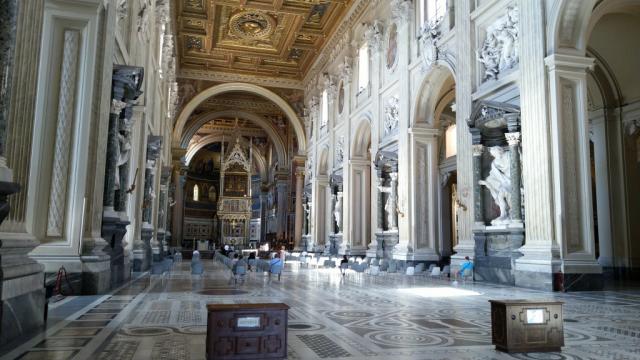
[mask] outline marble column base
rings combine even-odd
[[[302,238],[302,242],[301,251],[313,252],[314,251],[313,240],[312,235],[303,235]]]
[[[45,323],[44,313],[45,309],[45,289],[41,287],[35,290],[25,293],[15,297],[0,300],[1,313],[0,330],[0,346],[21,338],[25,339],[35,331],[42,328]],[[41,273],[38,281],[42,284]]]
[[[111,273],[110,278],[110,287],[115,288],[124,283],[125,279],[123,239],[127,231],[126,227],[131,222],[121,219],[118,214],[105,211],[103,215],[102,232],[101,236],[110,245],[105,249],[110,258],[110,269]]]
[[[82,287],[81,291],[82,295],[92,295],[103,294],[109,292],[112,284],[111,281],[111,262],[109,256],[81,256],[82,264]]]
[[[153,257],[153,254],[150,242],[153,235],[153,228],[147,224],[143,224],[141,232],[141,239],[136,241],[135,247],[133,251],[133,272],[139,272],[146,271],[150,269]]]
[[[125,253],[123,265],[123,270],[124,268],[123,275],[124,281],[126,282],[131,280],[131,273],[133,269],[133,260],[132,256],[129,252],[128,249]]]
[[[399,240],[399,235],[397,231],[379,231],[375,233],[376,238],[377,248],[370,248],[368,252],[367,251],[367,256],[372,257],[388,259],[392,259],[393,255],[394,247],[398,244]]]

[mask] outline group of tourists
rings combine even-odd
[[[233,252],[232,248],[230,249],[226,246],[220,251],[223,255],[231,257],[231,269],[232,275],[230,282],[239,280],[243,281],[247,271],[257,271],[253,268],[257,266],[257,261],[256,252],[250,252],[246,259],[244,255]],[[269,281],[271,281],[271,276],[277,275],[278,282],[280,281],[283,268],[284,268],[286,252],[284,246],[282,246],[280,251],[273,253],[272,257],[269,261],[269,266],[268,271],[269,277]]]

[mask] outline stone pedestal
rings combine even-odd
[[[388,259],[393,259],[393,251],[394,247],[398,244],[399,240],[399,235],[397,231],[380,231],[375,234],[376,236],[377,248],[374,253],[371,248],[367,253],[367,257],[374,257]]]
[[[24,336],[31,331],[40,327],[44,324],[45,291],[43,286],[44,280],[43,266],[26,255],[39,243],[33,239],[9,238],[3,233],[0,239],[0,332],[0,346]]]
[[[475,243],[474,266],[474,274],[476,280],[509,285],[515,285],[515,261],[523,255],[518,251],[524,242],[524,229],[521,222],[502,226],[494,226],[478,227],[473,230]]]
[[[329,236],[330,244],[330,252],[329,250],[330,255],[336,255],[340,254],[342,255],[347,254],[348,256],[349,252],[348,244],[343,244],[343,236],[342,232],[337,234],[332,234]]]
[[[307,234],[302,236],[302,246],[301,250],[303,251],[312,252],[314,251],[313,244],[313,239],[311,235],[309,234]]]
[[[125,274],[123,238],[126,233],[126,228],[130,221],[123,220],[118,216],[111,216],[106,210],[103,216],[102,231],[102,238],[106,240],[109,245],[106,250],[110,258],[110,287],[115,288],[124,283],[126,277]],[[96,264],[93,268],[96,272],[89,271],[87,274],[83,274],[83,281],[86,277],[87,282],[98,281],[102,285],[107,274],[100,273],[101,266]],[[99,293],[101,285],[91,285],[90,283],[86,285],[86,293]]]
[[[135,244],[133,253],[134,257],[133,266],[133,272],[139,272],[149,270],[153,256],[151,245],[151,240],[153,236],[153,229],[151,225],[147,223],[143,223],[141,233],[141,239],[136,241]]]
[[[153,256],[153,261],[156,262],[162,261],[165,255],[166,251],[165,235],[165,231],[161,229],[159,229],[157,233],[157,238],[155,242],[157,245],[152,248]]]
[[[110,247],[108,243],[102,238],[83,238],[83,255],[81,256],[82,268],[82,284],[81,293],[84,295],[89,295],[102,294],[108,292],[111,288],[111,257],[105,252],[105,248]]]

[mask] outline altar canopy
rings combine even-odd
[[[224,161],[221,168],[221,195],[218,204],[218,216],[221,222],[222,240],[224,244],[242,245],[246,246],[248,242],[249,232],[249,224],[251,217],[251,198],[250,194],[251,166],[251,155],[242,146],[240,142],[240,135],[236,135],[234,145],[226,158],[223,150],[223,157]]]

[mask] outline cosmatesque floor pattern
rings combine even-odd
[[[269,281],[265,274],[250,273],[243,284],[229,284],[229,272],[221,265],[210,261],[205,264],[206,271],[203,277],[191,277],[188,262],[176,264],[172,272],[163,276],[143,275],[110,295],[96,297],[94,301],[3,356],[0,360],[19,359],[29,360],[52,359],[58,360],[107,359],[135,360],[146,359],[205,359],[206,303],[223,303],[283,302],[289,305],[288,359],[460,359],[640,359],[640,291],[610,291],[561,294],[475,283],[468,283],[453,287],[449,281],[400,275],[374,276],[351,273],[343,278],[337,270],[297,269],[296,265],[288,266],[280,281]],[[511,298],[542,299],[557,299],[565,302],[564,308],[566,345],[561,353],[537,353],[507,354],[495,351],[491,344],[489,299],[506,299]]]

